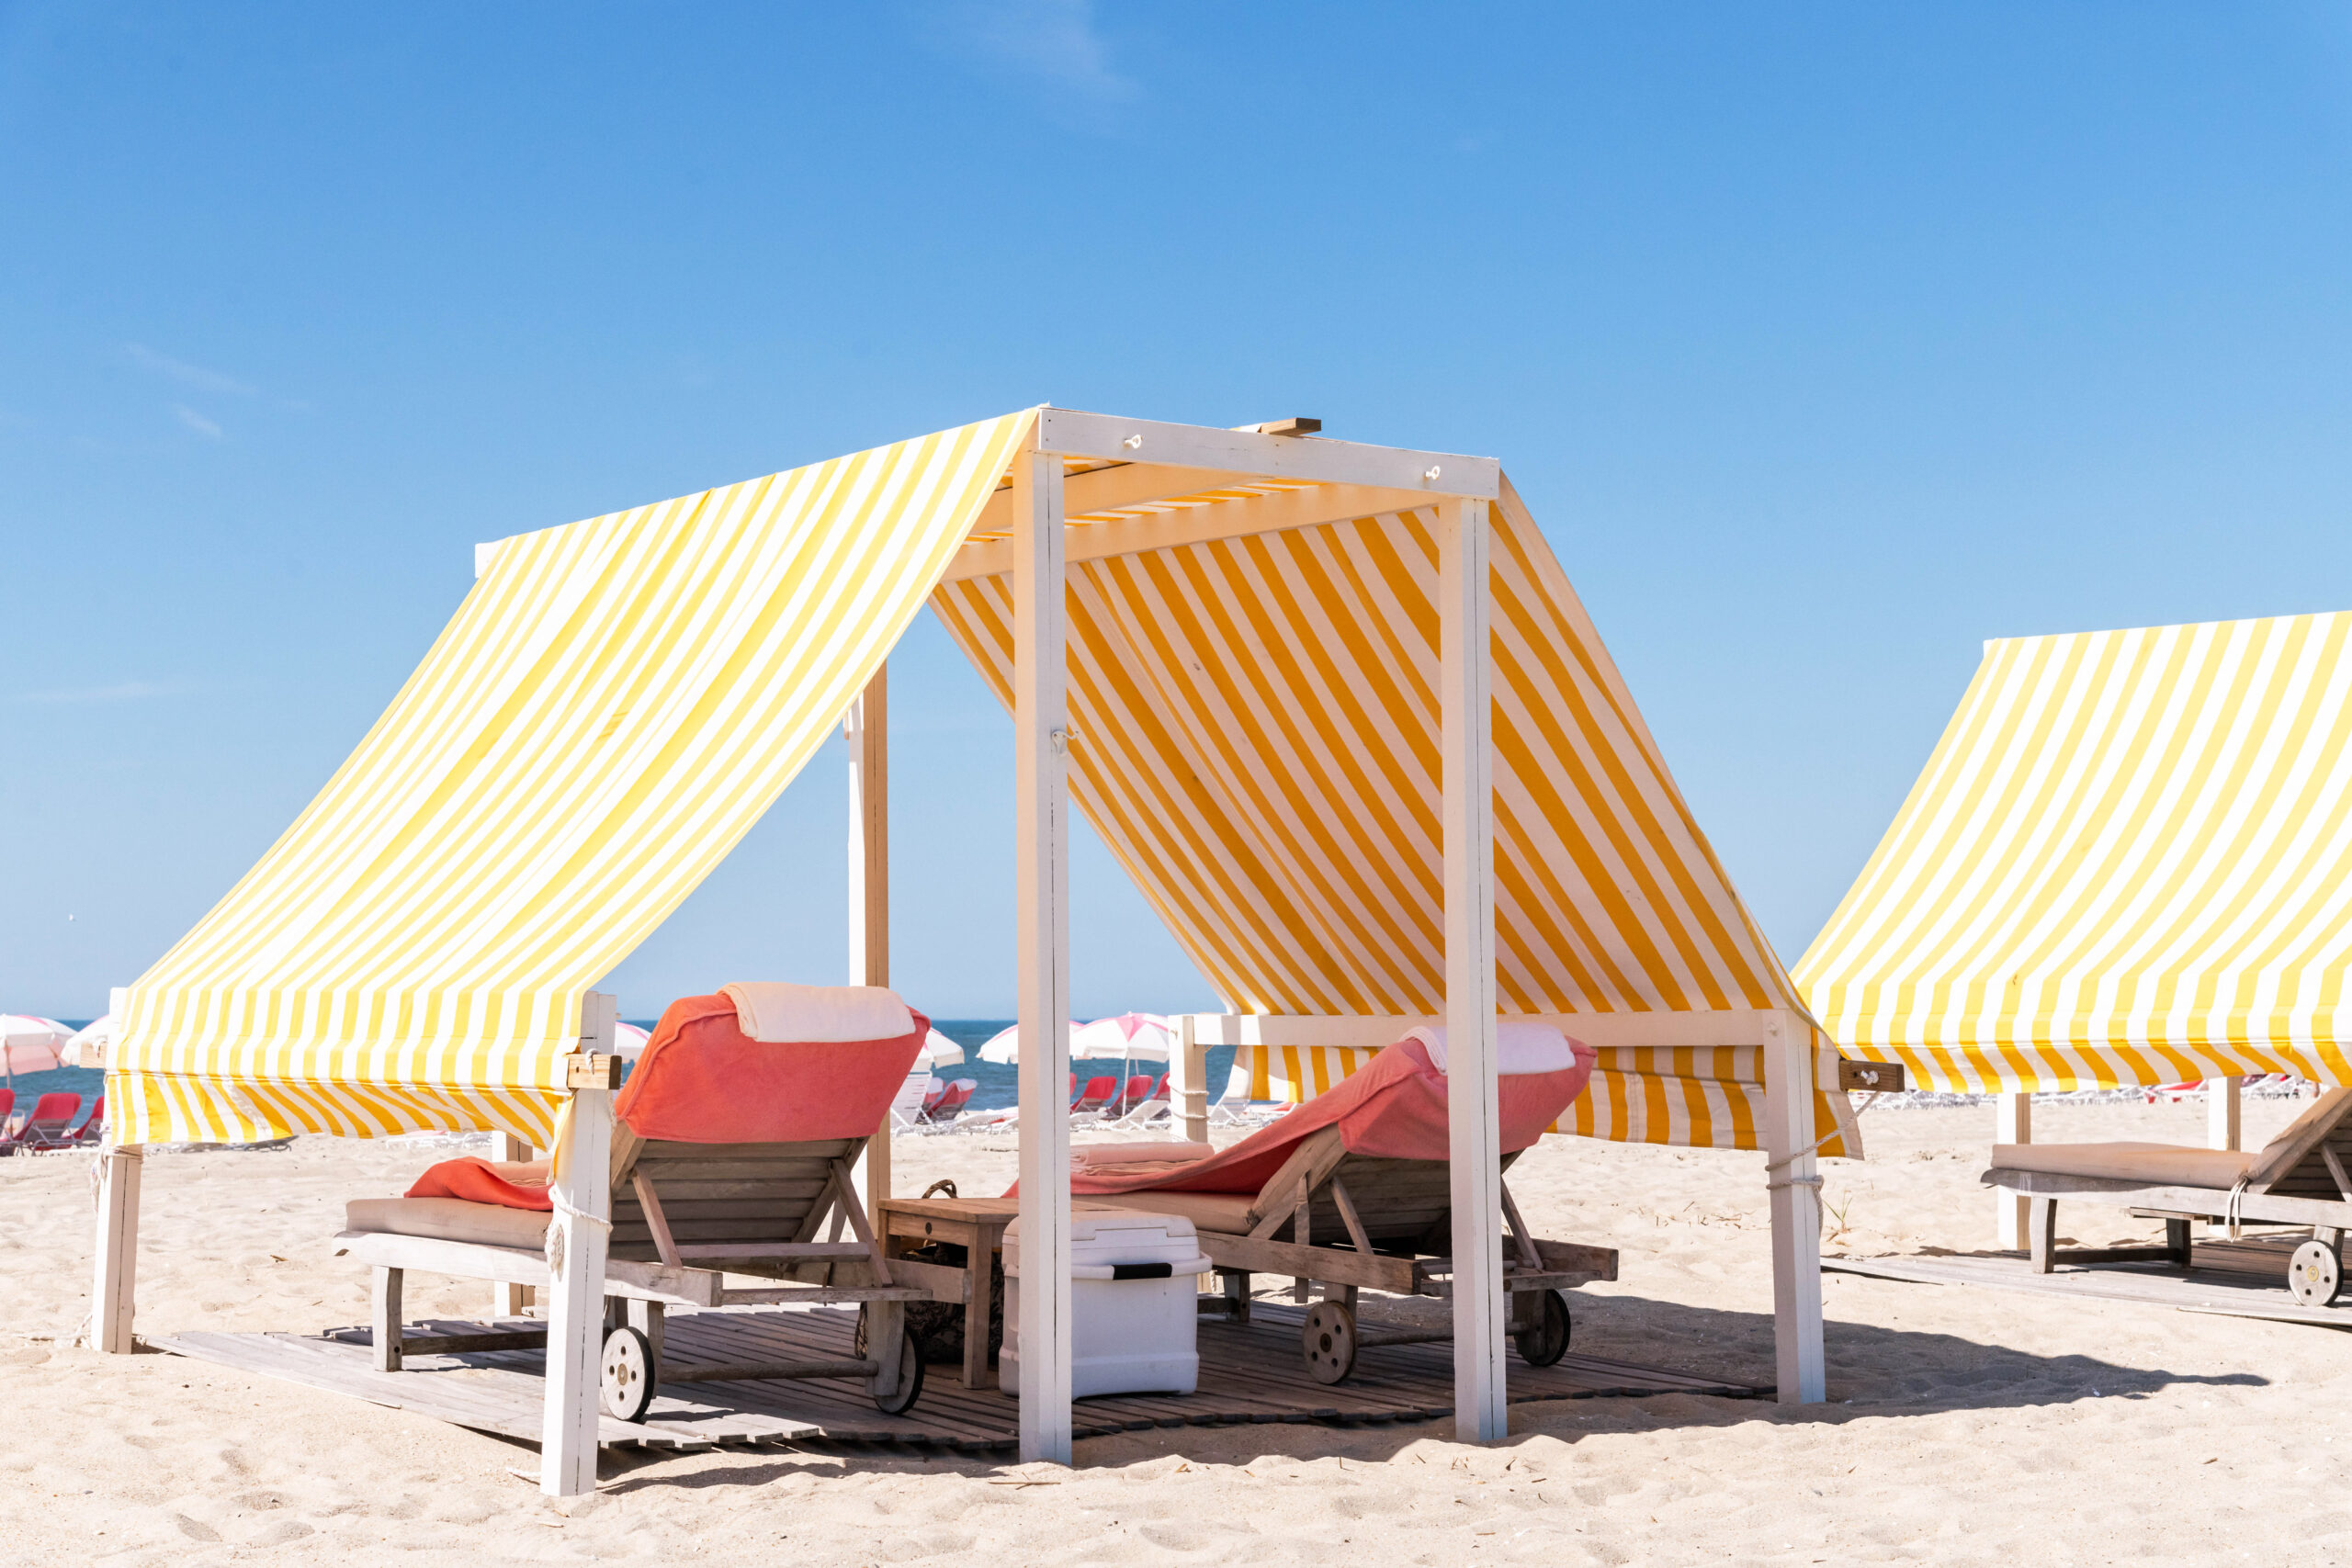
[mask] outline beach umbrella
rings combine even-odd
[[[53,1020],[31,1015],[0,1014],[0,1066],[11,1081],[16,1073],[51,1070],[62,1066],[62,1048],[76,1032]]]
[[[1069,1054],[1073,1059],[1083,1058],[1164,1061],[1170,1059],[1178,1039],[1171,1021],[1162,1016],[1130,1012],[1088,1022],[1073,1031]]]
[[[931,1029],[916,1059],[916,1066],[929,1070],[962,1063],[966,1059],[964,1048],[937,1030]]]
[[[650,1041],[650,1033],[639,1026],[624,1021],[616,1021],[615,1054],[625,1061],[634,1063]]]
[[[979,1048],[978,1056],[981,1061],[998,1065],[1013,1065],[1018,1063],[1018,1024],[1008,1027],[993,1036]],[[1069,1026],[1074,1037],[1081,1026],[1072,1020]]]
[[[115,1030],[115,1015],[109,1012],[83,1028],[64,1043],[60,1053],[66,1066],[92,1069],[103,1069]]]

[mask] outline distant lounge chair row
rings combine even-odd
[[[1081,1092],[1075,1073],[1069,1077],[1072,1098],[1069,1109],[1072,1114],[1102,1114],[1116,1117],[1125,1116],[1147,1105],[1167,1100],[1169,1075],[1163,1074],[1155,1081],[1149,1074],[1131,1076],[1123,1086],[1115,1075],[1090,1077]]]
[[[21,1126],[11,1133],[0,1131],[0,1155],[77,1146],[96,1142],[104,1125],[104,1096],[97,1097],[77,1123],[74,1117],[80,1107],[80,1095],[68,1091],[42,1094]],[[0,1089],[0,1130],[5,1128],[15,1109],[14,1089]]]

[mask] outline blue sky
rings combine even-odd
[[[1032,3],[875,7],[0,6],[0,1009],[86,1017],[169,945],[262,852],[362,734],[469,587],[472,543],[765,472],[1040,401],[1220,425],[1303,412],[1348,437],[1498,455],[1554,541],[1737,886],[1792,963],[1877,841],[1991,637],[2352,606],[2352,11],[2341,6],[1265,6]],[[1011,1010],[1010,726],[926,615],[893,664],[898,981],[940,1017]],[[840,976],[842,802],[836,746],[613,981],[632,1015],[733,978]],[[1074,871],[1078,1010],[1214,1005],[1204,986],[1091,840]]]

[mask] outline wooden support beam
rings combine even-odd
[[[1642,1048],[1757,1047],[1763,1044],[1769,1011],[1762,1010],[1511,1015],[1555,1025],[1569,1035],[1600,1050]],[[1339,1016],[1204,1013],[1188,1015],[1201,1046],[1343,1046],[1374,1049],[1395,1042],[1411,1029],[1442,1021],[1435,1017],[1412,1015]]]
[[[1482,500],[1453,500],[1439,508],[1440,687],[1450,1176],[1453,1225],[1455,1434],[1458,1440],[1487,1443],[1508,1435],[1504,1357],[1507,1298],[1503,1281],[1493,895],[1493,765],[1491,738],[1490,533],[1487,503]]]
[[[1036,440],[1042,451],[1069,457],[1161,464],[1239,476],[1294,479],[1324,483],[1362,484],[1419,491],[1430,496],[1458,496],[1491,500],[1499,494],[1499,464],[1493,458],[1139,420],[1047,407],[1040,409]]]
[[[1996,1094],[1995,1099],[1996,1125],[1993,1142],[1997,1145],[2026,1145],[2031,1142],[2031,1096],[2030,1092]],[[2030,1221],[2028,1199],[1996,1191],[1996,1247],[2003,1251],[2019,1252],[2027,1250]]]
[[[90,1340],[93,1348],[105,1353],[131,1353],[134,1349],[136,1259],[143,1148],[108,1145],[100,1152],[97,1225]]]
[[[1179,1045],[1170,1066],[1170,1089],[1172,1108],[1182,1123],[1183,1138],[1195,1143],[1208,1139],[1208,1095],[1205,1047],[1199,1043],[1195,1016],[1181,1014],[1175,1021]]]
[[[535,1292],[532,1287],[514,1281],[499,1280],[492,1283],[492,1311],[493,1318],[503,1319],[521,1315],[533,1303]],[[510,1134],[493,1131],[490,1135],[490,1144],[486,1156],[492,1163],[510,1163],[526,1161],[533,1157],[533,1150],[521,1138]]]
[[[1409,490],[1351,485],[1321,485],[1192,506],[1148,515],[1070,526],[1066,536],[1066,561],[1070,564],[1225,538],[1260,536],[1431,506],[1441,499]],[[1012,539],[979,537],[962,546],[944,574],[944,581],[995,575],[1012,570]],[[1204,483],[1195,473],[1188,488],[1198,491]],[[1091,474],[1069,476],[1072,488]],[[1099,472],[1114,476],[1127,470],[1114,468]],[[979,528],[988,526],[985,512]]]
[[[1069,1463],[1071,1458],[1070,1174],[1064,1089],[1069,1056],[1067,749],[1063,469],[1050,451],[1029,451],[1013,462],[1014,680],[1019,1065],[1019,1147],[1021,1262],[1019,1453],[1022,1461]]]
[[[371,1312],[371,1348],[373,1370],[384,1372],[400,1372],[403,1366],[403,1299],[404,1269],[379,1265],[372,1269]]]
[[[2242,1080],[2237,1075],[2206,1080],[2209,1147],[2218,1150],[2238,1151],[2241,1147]]]
[[[1820,1259],[1820,1190],[1815,1157],[1814,1033],[1810,1021],[1802,1013],[1774,1013],[1769,1021],[1765,1049],[1766,1106],[1762,1142],[1766,1150],[1772,1252],[1778,1397],[1782,1404],[1816,1404],[1826,1397]]]
[[[555,1203],[547,1247],[550,1279],[547,1314],[548,1327],[540,1483],[544,1494],[560,1496],[588,1495],[594,1489],[599,1427],[599,1361],[602,1348],[610,1198],[610,1156],[614,1124],[611,1090],[600,1086],[573,1089],[568,1123],[556,1152],[551,1194]],[[616,998],[592,992],[582,1000],[582,1052],[609,1054],[615,1043]]]
[[[848,983],[854,986],[888,987],[890,983],[887,663],[877,669],[843,717],[848,753]],[[891,1119],[888,1110],[860,1158],[854,1177],[856,1200],[877,1226],[880,1203],[892,1196]]]

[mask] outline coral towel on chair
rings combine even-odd
[[[452,1198],[518,1209],[551,1212],[552,1202],[548,1192],[552,1162],[491,1162],[472,1156],[431,1166],[403,1196],[410,1198]]]
[[[742,1029],[735,998],[720,994],[681,998],[669,1007],[614,1104],[618,1118],[640,1138],[697,1143],[751,1143],[871,1137],[910,1070],[931,1027],[925,1015],[899,1004],[910,1026],[896,1038],[851,1041],[755,1041]]]
[[[1278,1171],[1300,1142],[1324,1127],[1336,1125],[1349,1153],[1375,1157],[1443,1161],[1450,1152],[1446,1076],[1435,1066],[1424,1042],[1409,1037],[1383,1050],[1358,1073],[1216,1156],[1179,1166],[1094,1167],[1072,1172],[1072,1193],[1099,1197],[1143,1190],[1256,1193]],[[1598,1056],[1591,1047],[1562,1038],[1570,1065],[1556,1071],[1504,1073],[1497,1077],[1501,1152],[1508,1154],[1532,1146],[1584,1089]]]

